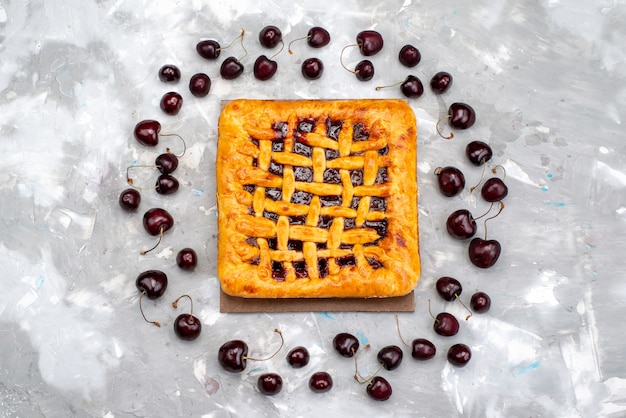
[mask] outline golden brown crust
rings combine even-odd
[[[416,162],[417,132],[415,117],[409,106],[401,100],[380,100],[359,99],[330,101],[271,101],[237,100],[225,105],[219,120],[216,166],[218,215],[218,275],[223,291],[229,295],[252,298],[386,297],[406,295],[416,286],[420,273],[418,234]]]

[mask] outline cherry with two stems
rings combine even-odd
[[[201,332],[202,328],[202,324],[198,317],[193,315],[193,301],[191,297],[185,294],[176,299],[172,304],[173,308],[177,309],[179,300],[186,297],[190,302],[190,312],[187,314],[180,314],[176,319],[173,326],[175,333],[181,340],[190,341],[197,339]]]
[[[325,29],[316,25],[315,27],[310,28],[306,36],[304,37],[297,38],[291,41],[288,46],[288,50],[289,54],[293,54],[291,47],[294,42],[306,39],[309,46],[313,48],[321,48],[329,44],[331,39],[329,32]]]
[[[428,360],[434,357],[436,353],[436,347],[430,340],[423,338],[419,338],[413,339],[410,345],[404,340],[400,331],[399,318],[396,314],[396,325],[399,337],[402,343],[407,347],[411,349],[411,354],[414,359],[422,361]]]
[[[137,288],[141,293],[139,301],[139,306],[141,314],[145,321],[154,325],[160,328],[160,323],[157,321],[151,321],[147,319],[143,311],[142,302],[144,295],[149,299],[154,300],[159,298],[163,295],[167,288],[168,282],[168,278],[166,274],[159,270],[148,270],[139,274],[136,279],[135,284]]]
[[[463,130],[472,127],[476,120],[476,114],[473,108],[468,104],[460,102],[456,102],[449,106],[448,113],[437,121],[436,126],[437,133],[444,139],[452,139],[455,133],[451,132],[447,137],[443,135],[439,127],[440,123],[444,120],[448,120],[449,125],[454,128]]]
[[[248,344],[241,340],[230,340],[223,344],[219,349],[217,358],[219,363],[225,370],[233,373],[242,372],[246,368],[248,360],[253,361],[266,361],[274,357],[282,348],[284,344],[284,339],[280,330],[276,329],[273,331],[278,334],[280,337],[281,342],[279,348],[270,356],[263,358],[258,358],[248,357]]]

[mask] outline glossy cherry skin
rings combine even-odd
[[[155,185],[155,189],[159,194],[166,195],[172,194],[176,192],[179,188],[179,181],[174,177],[168,174],[162,174],[158,176]]]
[[[502,179],[495,177],[486,180],[481,189],[481,195],[484,200],[488,202],[498,202],[503,200],[508,194],[508,188]]]
[[[326,372],[315,372],[310,376],[309,381],[309,388],[315,393],[323,393],[327,392],[332,389],[333,384],[333,380],[330,374]]]
[[[479,166],[484,164],[492,158],[493,152],[490,146],[484,142],[475,140],[467,144],[466,149],[466,155],[470,162],[475,165]]]
[[[401,64],[405,66],[410,68],[416,66],[421,60],[421,53],[417,48],[409,44],[404,46],[400,49],[399,56],[399,60]]]
[[[462,291],[462,286],[460,282],[456,279],[448,276],[444,276],[439,278],[436,283],[436,291],[444,300],[449,301],[453,301],[461,295]]]
[[[361,60],[356,66],[354,71],[357,79],[360,81],[367,81],[371,80],[374,76],[375,71],[374,66],[372,62],[368,60]]]
[[[181,73],[179,68],[174,65],[168,64],[161,67],[159,71],[159,78],[162,82],[167,83],[174,83],[179,81],[181,77]]]
[[[132,188],[128,188],[121,192],[118,201],[121,208],[127,211],[132,212],[136,210],[140,204],[141,200],[141,194],[137,190]]]
[[[306,79],[313,80],[319,79],[323,75],[324,66],[321,60],[317,58],[313,57],[314,58],[309,58],[303,61],[301,68],[302,74]]]
[[[308,351],[305,347],[299,346],[289,351],[286,358],[288,363],[294,368],[301,368],[305,366],[309,363],[310,359],[310,355]]]
[[[202,327],[201,321],[196,317],[192,315],[188,314],[180,314],[174,322],[174,330],[176,335],[181,339],[187,341],[191,341],[196,339],[200,335]]]
[[[430,359],[434,357],[436,353],[436,348],[434,344],[430,341],[426,339],[422,338],[412,340],[412,357],[417,360],[426,360]]]
[[[143,145],[148,146],[156,146],[159,140],[158,135],[161,129],[161,125],[158,121],[154,120],[144,120],[137,123],[133,131],[135,139]]]
[[[273,48],[279,44],[282,40],[282,34],[279,28],[275,26],[270,25],[264,27],[259,34],[259,41],[264,47],[269,48]]]
[[[438,334],[442,336],[453,336],[457,334],[459,330],[459,323],[457,319],[451,314],[446,312],[442,312],[436,316],[433,327],[434,331]]]
[[[282,389],[283,385],[283,381],[280,375],[273,373],[266,373],[261,375],[260,375],[257,381],[257,387],[260,392],[265,395],[272,396],[278,394]]]
[[[160,155],[156,157],[155,161],[155,165],[159,171],[163,174],[171,174],[177,169],[179,161],[177,156],[172,153],[167,152]]]
[[[202,73],[197,73],[190,78],[189,87],[190,92],[196,97],[204,97],[208,95],[210,91],[211,85],[211,81],[210,77],[206,74]]]
[[[403,95],[409,98],[417,98],[421,97],[424,91],[423,85],[421,81],[418,77],[411,75],[410,74],[400,86],[400,89]]]
[[[501,252],[501,244],[496,240],[487,240],[480,238],[474,238],[470,243],[468,250],[470,261],[476,266],[480,268],[491,268],[497,261]]]
[[[432,91],[437,94],[441,94],[445,92],[452,86],[453,80],[452,76],[450,73],[443,71],[438,72],[431,78],[430,85]]]
[[[177,254],[176,259],[176,265],[183,270],[187,271],[191,271],[196,268],[198,259],[196,251],[189,247],[181,249]]]
[[[359,348],[360,343],[358,339],[353,335],[349,333],[339,333],[334,337],[333,342],[333,346],[340,355],[344,357],[353,357]]]
[[[259,80],[264,81],[268,80],[273,77],[277,70],[278,66],[277,62],[268,58],[264,55],[260,55],[256,60],[254,64],[253,71],[254,77]]]
[[[235,373],[245,370],[247,363],[246,357],[248,352],[248,346],[244,341],[238,340],[232,340],[223,344],[218,351],[218,363],[227,371]]]
[[[442,168],[438,168],[434,171],[438,178],[437,178],[439,189],[442,194],[447,197],[452,197],[460,193],[465,186],[465,178],[463,173],[457,167],[447,166]]]
[[[178,114],[182,107],[183,102],[183,98],[179,93],[175,92],[168,92],[163,95],[160,103],[160,107],[163,112],[169,115],[173,116]]]
[[[243,65],[237,58],[233,57],[227,57],[222,63],[220,69],[220,73],[221,77],[227,80],[232,80],[237,78],[243,73],[244,69]]]
[[[154,300],[162,296],[166,290],[168,285],[168,278],[166,274],[159,270],[147,270],[138,275],[135,283],[137,288],[140,292],[144,293],[147,298]]]
[[[467,129],[474,125],[476,119],[476,115],[474,109],[470,105],[463,103],[457,103],[450,104],[448,114],[450,116],[449,123],[452,127],[459,129]]]
[[[459,209],[461,210],[454,211],[448,218],[446,222],[446,229],[450,236],[456,239],[462,240],[470,238],[475,235],[477,228],[476,222],[470,212],[465,209]]]
[[[377,401],[385,401],[389,399],[392,394],[392,388],[388,381],[384,378],[380,376],[374,376],[371,380],[366,389],[367,394],[373,399]]]
[[[470,360],[472,355],[471,350],[467,345],[459,343],[451,346],[448,351],[447,356],[448,361],[453,365],[457,367],[465,367]]]
[[[399,367],[402,361],[403,357],[403,352],[401,348],[395,345],[391,345],[382,348],[377,355],[377,359],[383,366],[387,370],[393,370]]]
[[[362,55],[367,56],[371,56],[376,54],[382,49],[384,44],[383,39],[380,33],[376,31],[370,30],[366,30],[358,33],[356,39],[358,45]]]
[[[159,208],[152,208],[145,212],[143,219],[143,225],[146,231],[151,235],[155,236],[165,232],[173,227],[173,217],[165,209]]]
[[[316,26],[309,29],[307,36],[307,44],[311,47],[316,48],[320,48],[325,46],[329,44],[331,39],[329,32],[325,29],[321,27]]]
[[[204,40],[197,43],[196,48],[197,53],[202,57],[208,60],[214,60],[218,58],[220,54],[221,50],[220,44],[215,40]]]
[[[490,308],[491,304],[491,299],[489,295],[484,292],[477,292],[472,295],[470,301],[470,305],[473,311],[480,314],[488,312]]]

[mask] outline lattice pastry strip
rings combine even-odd
[[[394,100],[307,101],[260,101],[238,100],[227,105],[220,116],[217,161],[218,222],[219,226],[218,274],[223,290],[232,295],[246,297],[379,297],[398,296],[410,292],[417,282],[420,272],[417,217],[416,134],[415,116],[405,102]]]

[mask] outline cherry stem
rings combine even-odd
[[[403,81],[400,81],[398,82],[390,85],[378,86],[374,88],[376,89],[374,90],[379,91],[385,88],[388,88],[397,86],[403,83]]]
[[[273,60],[276,56],[280,54],[284,48],[284,42],[281,38],[281,48],[273,55],[268,59]]]
[[[478,183],[474,186],[470,188],[470,193],[472,193],[482,182],[483,181],[486,168],[486,163],[483,162],[482,167],[483,165],[481,176]]]
[[[343,60],[343,54],[345,50],[346,49],[351,47],[360,46],[359,44],[352,44],[348,45],[345,45],[340,54],[340,63],[344,69],[354,74],[356,74],[359,72],[357,71],[351,70],[344,65]]]
[[[224,47],[217,48],[217,50],[221,50],[220,51],[228,48],[234,44],[235,42],[241,38],[243,38],[244,33],[244,29],[242,28],[240,35],[233,39],[229,44]]]
[[[358,383],[362,384],[366,383],[371,384],[372,382],[371,380],[377,375],[384,366],[382,363],[380,363],[378,369],[370,376],[366,378],[361,375],[358,370],[358,358],[362,352],[370,348],[370,344],[366,344],[360,352],[356,354],[354,358],[355,368],[355,373],[353,377]]]
[[[134,184],[134,180],[131,178],[130,173],[130,169],[137,168],[158,168],[161,166],[155,165],[133,165],[135,166],[131,166],[127,167],[126,171],[126,175],[127,183],[131,186],[137,190],[148,190],[155,189],[159,186],[145,187],[138,187]]]
[[[307,36],[297,38],[292,40],[288,45],[288,52],[289,54],[293,54],[293,51],[291,50],[291,46],[294,42],[299,41],[304,39],[308,39],[311,38],[311,35],[307,35]]]
[[[493,201],[490,205],[489,209],[486,212],[479,216],[475,218],[473,218],[474,221],[478,220],[482,218],[488,214],[492,209],[494,204],[494,202]]]
[[[277,350],[270,356],[265,358],[256,358],[244,356],[245,360],[258,361],[265,361],[269,360],[278,354],[278,353],[282,348],[284,344],[284,339],[282,333],[279,329],[275,329],[274,332],[280,335],[281,343]]]
[[[447,137],[442,134],[439,128],[439,125],[442,120],[451,118],[451,115],[447,114],[449,115],[444,116],[437,121],[436,126],[436,130],[439,135],[443,138],[448,140],[453,138],[454,137],[454,133],[452,132],[451,131],[448,137],[447,135]]]
[[[441,322],[432,314],[431,307],[431,301],[432,300],[428,299],[428,311],[430,315],[436,323]]]
[[[141,311],[142,316],[146,322],[153,324],[158,327],[162,326],[161,325],[158,321],[149,321],[146,317],[143,310],[142,306],[142,302],[143,296],[147,293],[144,291],[142,291],[140,296],[139,303],[140,313]]]
[[[497,213],[494,215],[484,220],[484,228],[485,232],[484,237],[485,235],[485,241],[487,238],[487,221],[496,217],[501,213],[504,208],[505,205],[504,204],[501,200],[500,203],[500,207]]]
[[[467,310],[469,314],[466,316],[465,320],[467,321],[472,316],[472,312],[471,311],[459,297],[457,293],[454,294],[455,297],[462,306]]]
[[[164,137],[173,136],[179,138],[183,145],[183,150],[181,154],[174,154],[168,146],[166,149],[166,151],[171,154],[173,154],[177,157],[179,158],[183,157],[186,151],[186,143],[183,138],[179,135],[174,133],[169,133],[171,134],[161,134],[159,135]]]
[[[180,299],[185,297],[189,299],[190,303],[190,310],[189,314],[188,323],[193,324],[194,320],[193,313],[193,302],[192,298],[188,295],[184,294],[179,297],[173,302],[172,303],[173,308],[177,309],[178,307],[178,303]]]
[[[163,225],[162,227],[161,225],[159,233],[159,238],[156,244],[151,248],[147,250],[143,250],[139,253],[142,255],[144,255],[158,247],[162,240],[164,229]]]
[[[244,51],[244,55],[237,59],[238,62],[240,62],[244,57],[248,55],[248,53],[247,48],[246,50],[243,40],[244,42],[244,36],[245,32],[244,28],[242,28],[241,33],[239,37],[241,46]]]
[[[411,347],[403,338],[401,334],[399,322],[399,317],[397,314],[395,315],[396,325],[397,331],[400,339],[402,343],[406,346],[410,348]]]
[[[506,178],[506,171],[504,167],[505,166],[500,165],[496,165],[492,170],[493,175],[494,174],[497,174],[497,170],[498,166],[503,172],[502,180],[504,181]]]

